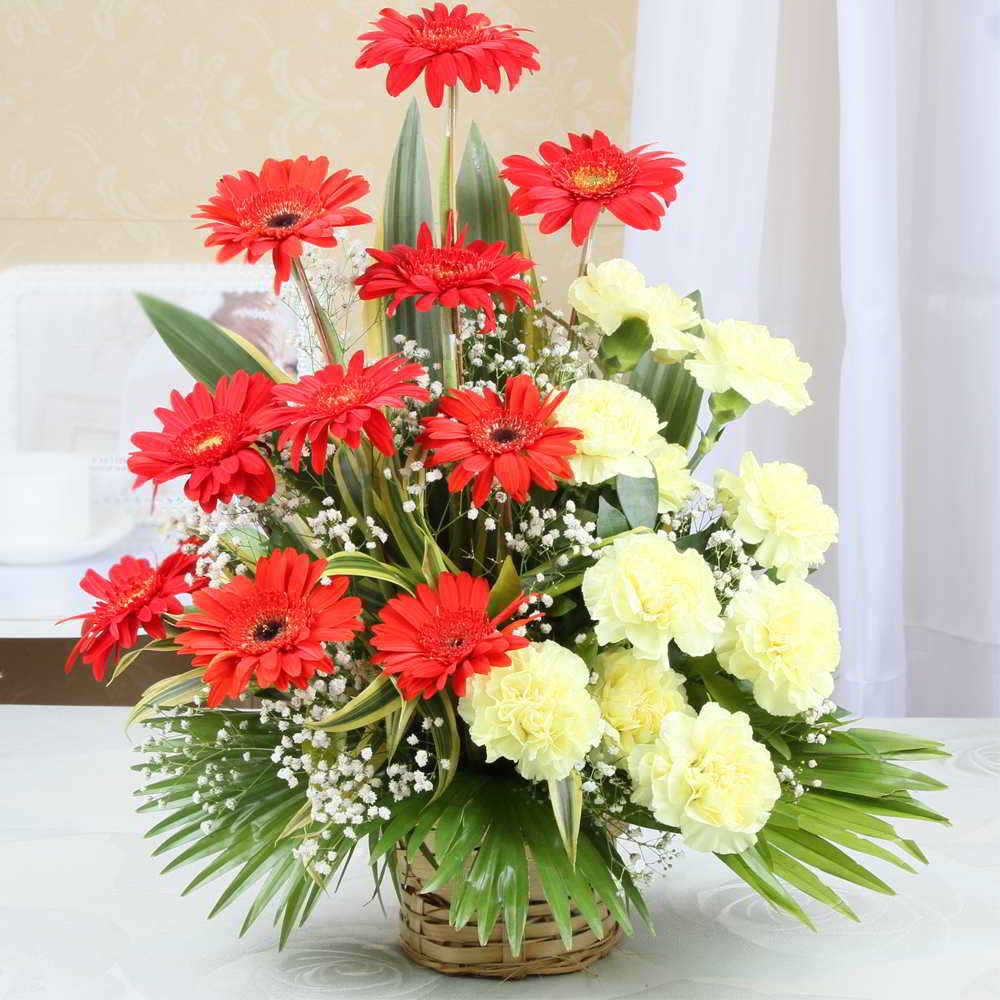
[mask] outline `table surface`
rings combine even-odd
[[[686,852],[669,875],[650,886],[648,900],[659,934],[640,931],[587,973],[504,984],[442,977],[409,963],[395,947],[395,905],[385,919],[371,896],[366,866],[356,860],[337,894],[321,902],[308,923],[279,955],[268,920],[261,920],[243,941],[237,938],[241,907],[231,907],[210,922],[204,920],[219,883],[181,899],[185,870],[162,878],[142,833],[153,823],[132,811],[135,755],[123,730],[125,709],[0,705],[0,1000],[275,1000],[506,997],[702,1000],[986,1000],[1000,997],[1000,720],[938,719],[872,720],[876,724],[945,740],[955,756],[925,764],[951,787],[928,797],[933,807],[951,816],[954,825],[902,824],[924,847],[932,864],[916,875],[873,865],[899,892],[895,898],[837,886],[863,920],[858,925],[814,905],[818,935],[774,913],[712,856]]]

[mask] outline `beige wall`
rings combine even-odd
[[[4,79],[0,99],[0,267],[33,261],[160,260],[207,259],[189,216],[223,172],[257,168],[265,157],[325,153],[336,167],[348,166],[370,178],[374,192],[363,204],[371,211],[380,202],[388,161],[409,97],[392,99],[384,92],[384,70],[354,70],[358,36],[383,1],[323,0],[1,0],[0,5],[0,58]],[[474,115],[496,159],[514,152],[534,153],[540,140],[598,127],[627,142],[636,0],[483,0],[472,5],[500,21],[533,28],[543,71],[525,78],[514,93],[461,95],[460,135]],[[543,238],[529,230],[530,245],[554,291],[563,288],[576,263],[567,232]],[[421,111],[436,154],[444,116],[421,97]],[[621,227],[606,223],[599,232],[598,257],[619,252]]]

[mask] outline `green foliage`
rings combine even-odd
[[[625,381],[631,387],[640,392],[652,401],[656,407],[660,420],[666,424],[662,432],[667,441],[689,447],[695,430],[703,394],[695,381],[680,363],[659,363],[651,352],[647,352],[629,374]],[[700,292],[694,291],[687,296],[695,301],[700,315],[704,316]],[[691,333],[697,333],[700,327],[696,327]]]
[[[139,292],[136,298],[165,344],[188,372],[197,380],[213,388],[220,377],[243,369],[251,374],[263,373],[278,383],[292,381],[291,377],[271,362],[259,349],[239,335],[176,305]]]
[[[614,333],[601,338],[598,349],[598,363],[605,375],[609,376],[632,371],[651,347],[652,339],[647,322],[638,317],[630,317],[623,322]]]
[[[417,103],[414,99],[409,105],[401,132],[396,145],[387,179],[379,245],[386,249],[396,244],[415,245],[421,222],[434,229],[434,212],[430,176]],[[429,367],[449,364],[451,352],[448,348],[448,333],[444,328],[440,309],[423,312],[416,311],[412,300],[401,304],[393,317],[382,316],[386,334],[386,342],[391,344],[397,334],[413,340],[432,353],[427,361]],[[379,303],[379,312],[383,312],[384,303]]]
[[[472,122],[457,176],[456,187],[459,227],[468,231],[467,241],[481,239],[488,243],[503,241],[509,253],[518,253],[530,259],[530,254],[520,217],[508,210],[510,194],[486,145],[476,124]],[[540,332],[534,325],[535,311],[519,307],[507,325],[507,333],[526,343],[535,353],[541,347]],[[533,286],[536,302],[539,297],[538,284],[533,271],[524,277]]]
[[[659,496],[656,476],[644,477],[634,477],[618,475],[614,483],[621,509],[631,528],[642,528],[655,529],[658,518],[658,510]]]

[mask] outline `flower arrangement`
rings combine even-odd
[[[71,654],[113,682],[143,653],[190,655],[190,667],[151,686],[130,716],[147,726],[141,811],[166,813],[151,831],[174,867],[203,862],[189,888],[228,875],[213,914],[243,896],[252,900],[243,931],[273,902],[281,947],[365,842],[376,889],[388,878],[402,892],[417,861],[429,871],[418,891],[442,895],[453,927],[474,922],[481,945],[504,938],[515,960],[527,946],[529,897],[541,896],[563,948],[573,950],[581,927],[597,941],[648,917],[640,886],[681,847],[712,853],[774,906],[809,925],[803,896],[857,919],[826,875],[885,894],[893,891],[856,854],[910,868],[925,857],[891,820],[946,821],[912,794],[942,786],[909,765],[945,753],[933,740],[854,726],[830,698],[840,653],[835,606],[806,580],[837,536],[837,519],[800,467],[746,456],[707,487],[693,473],[730,422],[764,401],[795,413],[808,404],[809,365],[760,324],[705,318],[701,297],[650,284],[627,260],[591,261],[594,224],[605,209],[635,229],[658,229],[681,180],[681,161],[648,146],[626,151],[599,130],[495,163],[475,126],[459,164],[455,131],[456,92],[514,87],[539,54],[520,30],[442,3],[413,16],[385,9],[364,41],[357,67],[388,66],[387,91],[397,96],[422,76],[433,107],[447,102],[443,202],[435,212],[417,109],[410,105],[393,161],[375,245],[365,252],[344,230],[372,220],[353,203],[369,192],[366,180],[304,155],[224,177],[199,213],[220,258],[272,256],[276,287],[302,320],[297,379],[232,332],[165,302],[139,296],[150,320],[198,384],[155,411],[162,429],[135,433],[129,464],[138,485],[181,479],[191,509],[172,520],[178,549],[157,567],[131,557],[81,584],[97,601]],[[582,257],[566,313],[544,302],[518,217],[539,214],[542,235],[568,230]],[[345,261],[339,269],[310,249],[340,245]],[[709,423],[696,430],[706,393]]]

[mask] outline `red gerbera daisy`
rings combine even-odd
[[[393,454],[392,428],[380,407],[402,407],[406,397],[423,401],[429,398],[428,390],[414,381],[427,375],[426,369],[415,363],[407,363],[398,355],[393,355],[366,366],[363,351],[358,351],[350,360],[346,372],[340,364],[331,365],[292,384],[274,385],[273,395],[281,403],[261,413],[258,424],[264,431],[282,429],[278,442],[279,450],[291,443],[291,464],[295,472],[299,470],[304,444],[309,441],[314,473],[321,474],[326,464],[327,442],[331,433],[352,448],[359,447],[362,429],[375,446],[385,455]]]
[[[458,696],[464,696],[467,679],[475,673],[485,674],[495,667],[510,666],[508,651],[528,646],[527,638],[513,634],[514,630],[542,616],[537,613],[499,627],[526,599],[522,593],[495,617],[488,616],[489,586],[486,580],[463,573],[457,575],[444,573],[439,576],[435,588],[419,583],[415,596],[403,595],[392,599],[385,605],[373,630],[372,646],[378,651],[371,658],[388,674],[398,674],[398,686],[404,698],[431,697],[450,681],[452,689]]]
[[[578,429],[556,425],[551,417],[567,392],[552,393],[543,400],[531,376],[523,373],[506,381],[503,399],[487,387],[480,391],[454,389],[439,401],[439,410],[446,415],[423,418],[425,429],[418,442],[433,453],[427,466],[456,463],[449,479],[449,490],[456,493],[475,477],[472,503],[480,507],[487,497],[495,477],[517,502],[523,502],[533,481],[549,491],[556,488],[555,478],[572,479],[572,473],[566,457],[575,453],[574,441],[583,436]]]
[[[356,62],[356,68],[372,68],[384,62],[389,67],[386,84],[389,96],[398,96],[424,72],[427,95],[434,108],[441,105],[445,86],[453,86],[460,80],[470,92],[478,92],[482,84],[497,93],[501,85],[501,71],[505,71],[511,91],[519,81],[523,69],[538,70],[537,48],[519,36],[520,30],[506,24],[494,26],[486,15],[469,11],[464,3],[450,9],[443,3],[436,3],[433,10],[424,8],[422,13],[405,16],[390,7],[380,10],[381,18],[373,23],[377,29],[360,36],[359,40],[368,42]]]
[[[603,132],[595,131],[594,136],[569,134],[569,148],[550,141],[541,144],[539,150],[543,163],[521,155],[505,157],[502,175],[517,187],[509,203],[510,210],[520,215],[544,213],[538,228],[543,233],[553,233],[571,221],[572,240],[578,246],[583,244],[602,209],[607,208],[620,220],[633,228],[658,230],[666,207],[676,198],[676,186],[684,176],[678,168],[685,164],[668,153],[641,146],[626,152],[611,142]]]
[[[420,227],[416,248],[400,244],[387,251],[369,248],[368,253],[376,260],[356,281],[361,299],[373,299],[394,294],[386,312],[392,317],[400,303],[409,298],[416,298],[415,306],[418,311],[428,311],[436,303],[447,308],[456,308],[460,305],[485,311],[487,319],[483,332],[487,333],[496,328],[493,295],[499,295],[507,311],[512,312],[518,299],[531,308],[533,298],[530,286],[516,275],[529,270],[534,265],[532,261],[516,253],[506,255],[504,241],[488,244],[480,239],[464,245],[465,231],[453,242],[450,234],[446,234],[443,247],[435,247],[429,227],[424,222]]]
[[[184,615],[178,623],[185,628],[175,639],[192,656],[194,665],[207,667],[204,678],[211,688],[206,704],[214,708],[226,697],[236,697],[245,690],[254,675],[258,686],[285,690],[291,685],[304,689],[315,673],[332,673],[334,665],[320,643],[350,640],[361,627],[359,598],[343,596],[348,584],[347,577],[334,577],[327,586],[320,585],[327,563],[291,549],[279,550],[257,561],[254,580],[237,575],[221,588],[200,590],[194,597],[195,609]]]
[[[117,663],[122,653],[135,645],[140,627],[152,638],[165,639],[164,614],[180,614],[184,609],[176,595],[191,593],[209,582],[203,577],[192,577],[198,556],[178,551],[166,557],[158,567],[154,567],[146,560],[125,556],[109,570],[107,579],[93,570],[88,570],[80,582],[80,588],[98,599],[92,611],[65,620],[83,619],[80,638],[69,654],[64,670],[69,673],[78,657],[91,666],[96,680],[102,681],[108,663]]]
[[[268,376],[237,371],[231,378],[221,376],[213,393],[200,382],[185,397],[175,390],[171,393],[171,407],[154,410],[163,425],[163,432],[138,432],[131,439],[138,449],[130,454],[127,467],[137,475],[135,488],[150,480],[159,485],[178,476],[189,476],[183,492],[210,513],[218,501],[229,502],[234,495],[247,496],[259,502],[265,502],[275,490],[275,478],[270,465],[252,445],[261,434],[255,422],[259,412],[271,402],[272,383]]]
[[[225,175],[217,183],[217,194],[192,217],[211,220],[200,227],[213,230],[205,241],[205,246],[219,246],[218,261],[225,261],[245,250],[251,264],[271,250],[275,269],[275,294],[290,276],[293,260],[303,252],[303,241],[324,247],[337,246],[332,229],[371,222],[371,216],[347,204],[368,193],[369,183],[346,168],[327,176],[329,161],[324,155],[314,160],[301,156],[294,160],[266,160],[258,174],[243,169],[238,176]]]

